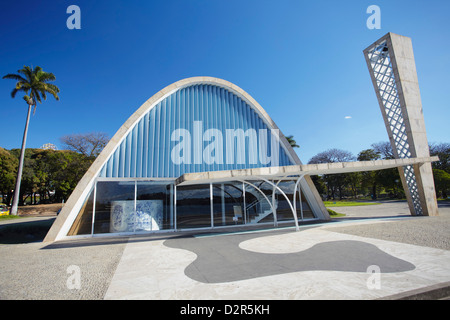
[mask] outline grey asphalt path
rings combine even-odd
[[[238,244],[248,241],[256,241],[260,237],[274,236],[282,233],[273,232],[245,233],[224,237],[185,237],[175,238],[165,241],[164,245],[172,248],[188,250],[196,254],[198,258],[185,268],[185,274],[190,278],[203,283],[221,283],[246,280],[256,278],[288,273],[320,270],[329,271],[358,272],[366,272],[369,265],[377,265],[385,273],[403,272],[412,270],[416,267],[407,261],[397,258],[381,250],[373,244],[352,240],[340,240],[318,243],[307,249],[296,252],[282,252],[270,253],[249,251],[242,248]],[[283,234],[292,233],[292,229],[284,232]]]

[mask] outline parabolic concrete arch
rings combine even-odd
[[[133,233],[137,230],[176,230],[176,219],[182,218],[181,210],[177,210],[177,194],[180,201],[181,191],[174,183],[177,178],[186,173],[297,165],[301,165],[301,161],[275,123],[254,98],[233,83],[215,77],[193,77],[178,81],[166,87],[147,100],[119,129],[79,182],[47,234],[45,241],[53,241],[76,235],[90,236],[120,232]],[[200,217],[193,218],[185,213],[186,228],[211,226],[217,228],[219,220],[214,221],[214,215],[222,215],[223,225],[240,223],[238,210],[246,212],[246,203],[234,204],[233,221],[227,208],[230,204],[225,195],[213,195],[211,186],[209,196],[211,212],[210,226],[207,222],[188,224]],[[329,219],[328,214],[311,179],[306,175],[300,184],[306,204],[315,219]],[[160,190],[149,191],[151,186]],[[217,199],[222,199],[220,204],[216,204]]]

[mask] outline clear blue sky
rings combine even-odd
[[[233,82],[249,93],[263,106],[285,135],[293,135],[301,147],[296,150],[304,163],[314,155],[329,148],[340,148],[356,154],[374,143],[388,139],[362,50],[389,31],[412,37],[429,142],[450,142],[450,22],[450,1],[299,1],[230,0],[138,1],[27,0],[23,1],[1,1],[0,6],[0,76],[16,72],[25,65],[41,66],[45,71],[53,72],[57,79],[55,83],[61,90],[59,103],[51,97],[39,106],[31,120],[27,146],[36,148],[46,143],[60,145],[59,138],[64,135],[97,131],[113,135],[137,108],[160,89],[180,79],[193,76],[214,76]],[[21,96],[9,97],[15,82],[0,79],[0,113],[1,125],[0,146],[7,149],[20,148],[27,108]],[[66,26],[67,6],[77,4],[81,10],[81,30],[69,30]],[[366,8],[373,3],[381,7],[381,30],[368,30]]]

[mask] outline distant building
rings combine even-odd
[[[39,148],[41,149],[46,150],[57,150],[57,148],[54,144],[50,143],[47,143],[43,145]]]

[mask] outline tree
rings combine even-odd
[[[291,136],[286,136],[287,141],[289,142],[292,148],[298,148],[300,147],[293,138],[293,135],[289,135]]]
[[[377,199],[377,185],[378,181],[379,171],[367,171],[361,173],[361,182],[364,187],[368,186],[371,190],[372,199]],[[381,156],[379,152],[377,152],[373,149],[367,149],[362,151],[358,154],[357,161],[366,161],[379,160]]]
[[[374,151],[381,156],[382,159],[393,159],[395,158],[390,142],[377,142],[379,143],[374,143],[371,145]]]
[[[386,169],[376,172],[376,183],[381,187],[383,187],[386,192],[388,191],[392,193],[398,197],[402,197],[404,196],[401,185],[401,179],[397,168],[393,168],[389,169]],[[380,155],[381,159],[396,159],[390,142],[382,142],[374,143],[371,145],[373,149],[376,153]],[[373,190],[372,193],[375,197],[377,196],[375,192],[377,190]]]
[[[360,189],[362,177],[362,174],[359,172],[351,172],[345,174],[347,185],[349,186],[352,193],[354,199],[355,198],[356,200],[358,193],[358,189]]]
[[[439,156],[439,161],[433,162],[432,164],[436,193],[441,194],[442,198],[447,199],[449,188],[450,190],[450,143],[434,143],[429,145],[430,151],[430,156]]]
[[[64,136],[60,138],[60,140],[65,148],[82,154],[88,157],[97,157],[100,152],[101,152],[108,142],[109,138],[107,134],[99,132],[99,133],[73,134]]]
[[[373,149],[367,149],[362,151],[358,154],[357,159],[359,161],[366,161],[379,160],[381,157],[379,152],[377,152]]]
[[[338,162],[348,162],[353,161],[356,159],[355,158],[351,152],[339,149],[333,148],[320,153],[312,157],[309,162],[311,164],[323,163]]]
[[[31,202],[36,204],[36,194],[39,193],[40,181],[40,177],[36,173],[36,153],[40,151],[39,149],[27,148],[24,153],[23,170],[22,174],[21,181],[20,193],[18,203],[19,206],[23,205],[25,201],[28,197],[34,197]],[[13,149],[9,152],[16,157],[17,161],[19,160],[21,151],[20,149]]]
[[[325,163],[336,162],[348,162],[356,160],[351,152],[339,149],[333,148],[320,153],[312,157],[308,163],[311,164]],[[344,195],[344,191],[345,187],[348,182],[349,176],[345,174],[326,174],[322,176],[322,177],[327,187],[328,197],[335,199],[337,193],[339,193],[339,198],[342,199]],[[353,176],[350,178],[354,178]]]
[[[17,81],[15,86],[11,93],[11,97],[14,98],[18,92],[24,92],[25,94],[23,98],[28,105],[28,110],[25,128],[24,131],[17,175],[13,200],[10,214],[17,215],[19,197],[20,195],[20,187],[22,175],[26,141],[30,116],[32,106],[34,106],[33,114],[36,112],[37,102],[42,103],[42,98],[46,101],[46,94],[49,93],[57,100],[59,100],[58,94],[60,91],[56,85],[48,83],[56,79],[53,73],[44,72],[41,67],[37,66],[33,69],[27,65],[22,69],[18,70],[18,74],[8,74],[3,77],[3,79],[11,79]]]
[[[51,183],[52,191],[54,191],[54,195],[52,201],[60,202],[68,199],[68,198],[82,177],[88,169],[92,162],[91,159],[77,152],[65,150],[60,151],[46,150],[41,155],[41,161],[48,163],[49,176]]]
[[[441,195],[443,199],[447,199],[448,195],[448,190],[450,190],[450,173],[440,169],[433,169],[433,173],[435,185],[435,187],[437,195],[441,194]]]
[[[433,169],[437,169],[442,170],[450,174],[450,143],[433,143],[429,145],[430,151],[430,155],[433,156],[437,156],[439,157],[439,161],[433,162],[432,165]]]
[[[0,193],[2,197],[2,201],[8,205],[9,205],[12,197],[12,191],[14,188],[14,182],[16,174],[16,170],[18,161],[11,153],[4,149],[0,147]]]
[[[47,150],[27,148],[25,152],[21,189],[20,190],[19,205],[22,205],[29,197],[31,204],[60,202],[67,199],[79,181],[88,169],[92,163],[93,159],[76,152],[67,150]],[[20,149],[14,149],[9,151],[14,160],[17,164],[20,153]],[[2,159],[0,151],[0,165],[2,164],[1,159]],[[0,181],[0,186],[2,186],[3,181]],[[0,166],[0,178],[2,171]]]

